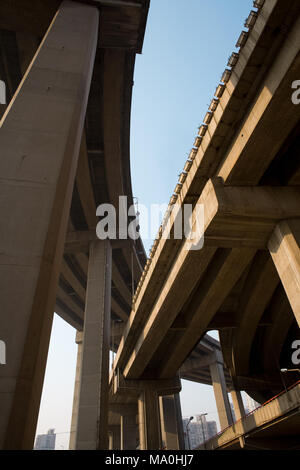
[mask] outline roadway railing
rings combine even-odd
[[[245,421],[248,417],[252,415],[260,409],[269,404],[276,399],[277,399],[283,395],[299,385],[300,384],[300,380],[299,380],[289,387],[286,388],[279,393],[274,396],[248,413],[244,416],[235,421],[234,422],[233,424],[228,426],[224,428],[216,434],[209,439],[203,442],[200,447],[204,447],[212,440],[217,438],[217,437],[222,435],[223,433],[234,425],[241,422]]]

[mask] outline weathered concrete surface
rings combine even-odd
[[[8,362],[6,367],[1,369],[1,401],[0,448],[32,449],[40,400],[49,342],[59,274],[81,139],[98,35],[98,12],[92,7],[65,1],[61,6],[23,79],[0,124],[0,138],[1,154],[0,171],[1,177],[0,214],[6,228],[2,230],[1,251],[1,306],[3,313],[0,327],[2,338],[6,341],[8,352]]]

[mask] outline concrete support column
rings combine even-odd
[[[210,370],[213,386],[216,402],[219,418],[221,429],[225,428],[232,424],[232,417],[230,404],[227,392],[225,377],[224,373],[223,364],[219,362],[216,362],[210,365]]]
[[[178,431],[179,447],[180,450],[184,450],[185,448],[184,428],[183,427],[182,413],[180,395],[180,393],[176,393],[174,394],[176,413],[177,427]]]
[[[160,421],[159,408],[158,395],[156,390],[150,389],[145,388],[143,392],[140,393],[138,400],[139,429],[140,443],[140,450],[157,450],[161,449],[161,438]]]
[[[109,425],[108,429],[109,443],[109,450],[121,450],[121,440],[120,425]]]
[[[184,449],[184,437],[182,420],[180,404],[179,393],[174,395],[164,396],[159,397],[160,411],[161,419],[161,423],[162,445],[164,449],[169,450],[175,450]]]
[[[278,224],[268,244],[269,250],[286,293],[299,326],[300,326],[300,219],[295,219],[293,220],[287,220]]]
[[[137,446],[137,414],[135,409],[133,412],[125,412],[127,411],[121,413],[121,450],[136,450]]]
[[[232,390],[231,393],[235,415],[236,420],[238,420],[244,417],[245,415],[245,411],[241,393],[240,391]]]
[[[0,319],[1,340],[5,341],[7,348],[7,365],[0,368],[0,449],[32,449],[34,440],[47,357],[61,263],[80,146],[97,44],[99,21],[97,8],[75,2],[63,1],[0,123],[0,146],[1,150],[0,167],[0,219],[5,226],[1,231],[0,277],[1,281],[1,306],[3,314]]]
[[[76,447],[76,434],[77,430],[78,412],[79,403],[80,383],[81,372],[82,362],[82,355],[83,335],[83,331],[77,331],[76,335],[76,339],[75,341],[78,346],[77,359],[74,391],[73,402],[72,416],[70,436],[69,449],[74,451]]]
[[[99,240],[91,243],[90,248],[85,311],[81,383],[80,391],[76,445],[76,449],[108,449],[108,401],[109,367],[110,327],[111,293],[111,246],[108,240],[103,241]]]
[[[113,386],[112,391],[114,396],[123,397],[132,397],[132,399],[137,400],[138,406],[138,417],[140,444],[140,450],[158,450],[162,448],[159,403],[159,396],[169,396],[178,393],[181,389],[180,378],[176,376],[170,379],[154,380],[142,380],[126,379],[120,369],[114,370]],[[117,412],[118,405],[111,403],[111,411]],[[124,414],[123,405],[121,405],[120,414]]]

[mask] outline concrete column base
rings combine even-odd
[[[70,436],[69,447],[70,450],[75,450],[76,446],[76,439],[78,416],[79,401],[80,385],[80,381],[82,365],[82,355],[83,335],[83,331],[77,331],[75,341],[78,346],[77,358],[76,371],[74,392],[73,403],[72,416]]]
[[[158,395],[157,391],[149,389],[145,389],[139,396],[138,400],[139,422],[140,450],[160,450],[162,446],[161,435],[159,410]]]
[[[109,443],[109,450],[121,450],[121,440],[120,425],[109,425],[108,429]]]
[[[162,445],[163,449],[170,450],[175,450],[184,449],[184,443],[181,441],[184,439],[183,430],[182,419],[181,414],[179,394],[172,395],[159,397],[160,412],[161,418]]]

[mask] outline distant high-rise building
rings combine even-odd
[[[216,435],[218,431],[217,430],[217,425],[215,421],[207,421],[207,425],[208,435],[207,439],[209,439]]]
[[[55,429],[49,429],[47,433],[47,434],[37,436],[35,445],[34,449],[37,450],[54,450],[55,448],[56,434],[54,433]]]
[[[189,421],[189,418],[184,418],[183,421],[184,434],[185,438],[185,443],[186,449],[193,449],[197,447],[205,441],[209,439],[217,433],[217,426],[215,421],[206,421],[206,415],[196,415],[195,417],[196,421],[192,421],[189,425],[187,430],[187,425]]]
[[[251,412],[255,410],[256,408],[260,406],[261,405],[252,398],[250,396],[246,394],[246,405],[249,412]]]

